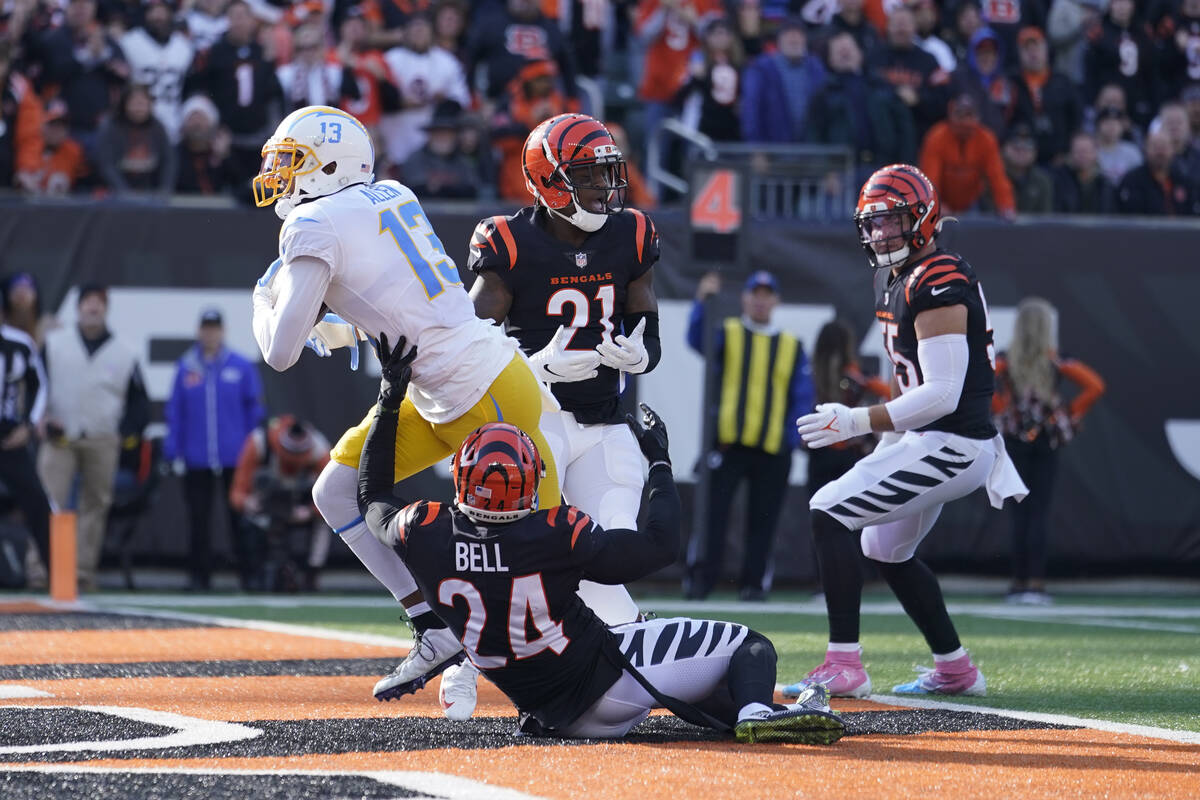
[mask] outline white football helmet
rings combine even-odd
[[[263,162],[259,173],[253,180],[254,199],[258,208],[274,204],[278,216],[283,220],[301,200],[328,195],[350,185],[373,182],[374,152],[370,135],[360,121],[348,113],[329,106],[309,106],[297,110],[286,116],[262,148]]]

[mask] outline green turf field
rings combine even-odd
[[[983,698],[954,698],[955,702],[1015,710],[1058,714],[1200,732],[1200,604],[1196,597],[1079,595],[1061,599],[1049,610],[1007,606],[991,595],[946,595],[963,641],[988,679],[988,695]],[[644,609],[661,608],[659,616],[682,615],[732,620],[748,624],[771,638],[779,652],[779,682],[795,681],[820,661],[826,639],[825,617],[807,595],[779,593],[766,606],[741,606],[727,610],[707,604],[681,605],[676,598],[645,596],[638,599]],[[155,609],[234,618],[264,620],[399,637],[409,635],[398,621],[397,608],[359,596],[296,596],[292,607],[275,606],[286,599],[272,594],[269,605],[227,596],[208,604],[193,596],[175,606],[167,597]],[[886,593],[870,591],[864,598],[863,634],[864,658],[877,693],[887,693],[894,684],[911,681],[915,664],[933,665],[919,634]],[[356,597],[363,605],[336,605],[341,599],[353,603]]]

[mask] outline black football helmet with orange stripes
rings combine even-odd
[[[536,202],[581,230],[593,232],[602,227],[608,216],[623,211],[628,183],[627,167],[623,154],[608,130],[602,123],[585,114],[567,113],[545,120],[529,134],[523,152],[523,168],[527,185]]]
[[[501,421],[483,425],[468,435],[453,457],[452,470],[457,507],[470,518],[480,523],[508,523],[524,517],[537,508],[537,491],[540,480],[545,474],[545,465],[532,439],[516,426]]]
[[[934,186],[925,174],[914,165],[894,164],[880,169],[871,175],[862,187],[854,216],[861,243],[873,268],[893,268],[903,265],[934,239],[940,228],[940,203]]]

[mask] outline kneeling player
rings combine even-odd
[[[402,508],[392,493],[397,411],[406,391],[415,350],[404,351],[404,339],[389,353],[385,336],[380,337],[380,360],[384,366],[378,407],[360,462],[359,502],[371,532],[400,555],[437,613],[460,640],[469,658],[522,712],[522,730],[558,737],[621,737],[646,718],[651,708],[665,706],[692,722],[735,731],[738,740],[833,743],[845,732],[840,718],[829,712],[824,691],[815,692],[807,703],[785,707],[772,704],[777,654],[767,638],[739,624],[668,618],[607,628],[576,594],[581,578],[616,585],[641,578],[673,562],[679,547],[680,506],[670,467],[665,426],[649,408],[643,406],[645,427],[628,419],[649,466],[648,518],[644,530],[601,530],[587,515],[570,505],[538,511],[535,498],[542,464],[536,445],[522,430],[505,423],[489,423],[471,433],[455,455],[452,470],[455,487],[454,504],[423,501]]]

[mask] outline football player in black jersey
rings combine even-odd
[[[914,166],[899,164],[879,169],[863,185],[854,218],[870,264],[876,271],[876,313],[894,369],[892,401],[859,409],[828,402],[797,421],[799,433],[810,448],[823,447],[873,431],[886,433],[878,448],[840,478],[824,486],[811,497],[812,525],[828,612],[830,639],[825,661],[800,682],[784,689],[790,695],[815,682],[826,686],[833,695],[861,697],[871,693],[871,683],[860,658],[859,623],[862,585],[856,532],[861,530],[861,549],[875,564],[932,649],[934,668],[919,668],[917,680],[893,688],[898,693],[984,695],[987,682],[963,647],[949,616],[936,577],[914,554],[946,503],[986,485],[992,505],[1001,507],[1006,497],[1024,498],[1026,492],[990,419],[994,371],[993,337],[983,290],[968,262],[937,246],[941,220],[938,196],[930,180]]]
[[[640,211],[624,208],[626,169],[625,159],[610,133],[599,121],[582,114],[562,114],[544,121],[527,137],[522,164],[533,203],[508,217],[499,216],[482,219],[473,236],[467,265],[478,276],[470,290],[478,316],[504,324],[531,360],[536,375],[548,385],[560,409],[544,411],[538,426],[548,442],[567,501],[591,515],[604,528],[634,529],[643,491],[638,451],[618,405],[626,374],[653,370],[660,357],[657,305],[652,282],[660,244],[652,221]],[[636,620],[639,610],[624,588],[584,581],[579,592],[587,605],[608,625]]]
[[[743,625],[707,620],[659,619],[608,627],[578,598],[578,582],[585,577],[611,585],[639,579],[675,561],[679,547],[680,503],[672,475],[665,426],[644,404],[642,424],[628,416],[628,426],[650,468],[645,528],[603,530],[585,513],[569,504],[538,511],[537,488],[543,466],[535,444],[523,431],[507,423],[488,423],[469,434],[453,459],[454,500],[450,503],[423,501],[402,507],[392,493],[398,411],[407,389],[415,348],[406,352],[403,337],[390,352],[385,333],[379,339],[382,378],[378,403],[360,462],[359,505],[372,533],[401,557],[447,627],[460,639],[469,659],[511,699],[521,713],[523,732],[562,737],[611,738],[623,736],[648,716],[651,708],[664,706],[692,722],[734,732],[738,740],[831,744],[845,732],[841,719],[828,710],[828,693],[818,688],[793,707],[773,705],[776,653],[769,639]]]

